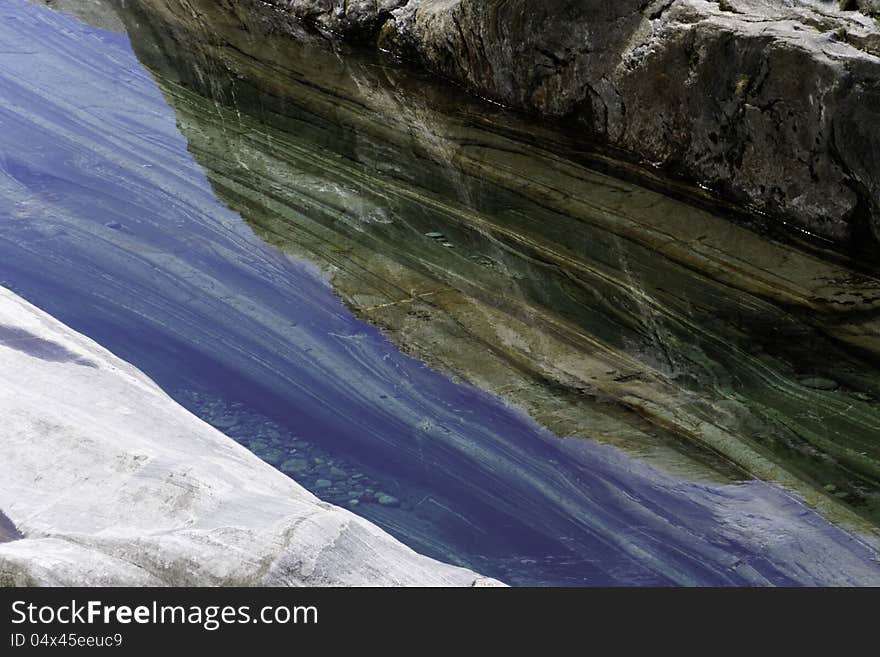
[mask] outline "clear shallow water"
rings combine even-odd
[[[422,552],[519,584],[750,584],[877,583],[880,576],[874,552],[776,487],[756,482],[738,485],[697,484],[667,476],[614,450],[583,440],[561,440],[496,398],[452,381],[399,352],[375,329],[353,318],[312,264],[285,256],[256,237],[244,221],[217,199],[176,125],[177,118],[132,52],[126,37],[98,31],[19,0],[0,7],[0,282],[145,371],[178,400],[295,477],[319,495],[352,508]]]

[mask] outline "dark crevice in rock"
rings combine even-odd
[[[875,258],[880,254],[878,243],[880,236],[871,217],[877,216],[877,208],[873,206],[870,193],[866,187],[848,165],[838,149],[833,131],[830,140],[830,151],[834,160],[844,173],[848,187],[852,190],[856,197],[857,201],[851,213],[847,218],[848,223],[851,227],[849,245],[852,250],[865,256]]]
[[[657,20],[661,18],[666,11],[672,5],[674,0],[661,0],[651,3],[647,8],[647,15],[650,20]]]

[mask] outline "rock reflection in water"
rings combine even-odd
[[[696,457],[694,443],[718,471],[726,460],[752,474],[785,483],[838,518],[853,518],[838,502],[876,521],[880,447],[877,356],[880,283],[875,277],[754,234],[726,220],[576,164],[576,153],[550,152],[535,143],[564,143],[564,137],[533,128],[393,66],[332,51],[304,33],[300,41],[264,36],[258,23],[241,30],[242,20],[214,7],[202,10],[204,23],[176,22],[172,2],[167,17],[175,28],[150,30],[147,18],[133,32],[136,50],[156,74],[198,161],[204,166],[216,191],[266,240],[329,271],[336,291],[359,315],[384,328],[396,343],[433,365],[510,398],[559,435],[591,437],[649,455],[667,467]]]

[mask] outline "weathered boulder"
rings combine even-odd
[[[363,39],[377,39],[379,47],[411,59],[491,100],[546,116],[574,118],[582,132],[636,158],[716,191],[720,196],[844,245],[880,233],[880,102],[880,29],[872,18],[844,8],[835,0],[549,0],[540,4],[523,0],[398,0],[376,3],[300,0],[274,0],[274,4],[321,27]],[[861,0],[864,12],[876,10],[877,0]]]

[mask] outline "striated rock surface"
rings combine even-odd
[[[475,93],[501,103],[548,116],[574,118],[578,131],[668,172],[685,176],[729,199],[843,245],[874,241],[880,229],[880,31],[875,20],[834,0],[550,0],[538,3],[521,0],[389,0],[385,2],[271,0],[273,4],[297,17],[352,39],[376,40],[379,47],[418,61],[430,70],[462,84]],[[877,11],[876,0],[858,0],[865,14]],[[240,8],[258,5],[247,0],[233,2]]]
[[[418,358],[516,403],[556,434],[609,442],[692,478],[694,461],[681,455],[683,445],[701,444],[760,478],[783,482],[836,517],[824,502],[845,503],[865,515],[880,518],[876,369],[864,355],[880,353],[876,320],[878,280],[765,237],[663,195],[591,171],[562,151],[552,153],[537,145],[565,142],[559,135],[514,120],[511,114],[438,84],[304,36],[297,40],[265,33],[205,0],[195,3],[203,22],[154,20],[156,1],[124,16],[134,48],[177,113],[177,123],[218,195],[243,215],[261,238],[328,271],[336,292],[352,309]]]
[[[445,565],[415,553],[369,522],[316,498],[302,487],[175,403],[142,373],[8,291],[0,287],[0,403],[4,417],[0,455],[0,507],[25,538],[0,516],[0,583],[8,585],[294,585],[469,585],[495,583],[464,569]]]

